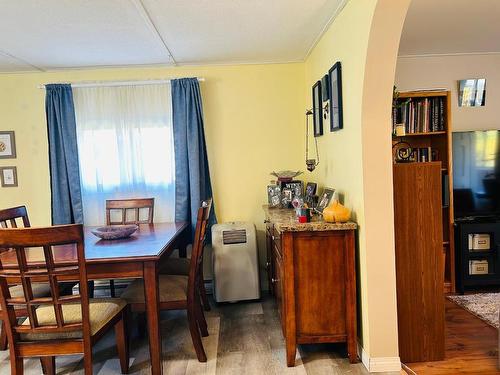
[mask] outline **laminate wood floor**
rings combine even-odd
[[[498,353],[498,334],[497,330],[472,314],[454,303],[446,299],[445,306],[446,310],[445,341],[446,348],[445,355],[445,361],[413,363],[406,364],[412,371],[419,375],[481,374],[500,374],[497,369]]]
[[[163,312],[161,324],[163,343],[163,359],[164,373],[177,375],[192,374],[220,374],[224,375],[235,374],[301,374],[305,375],[342,374],[363,375],[368,373],[361,363],[351,365],[346,358],[345,345],[307,345],[300,346],[295,367],[287,369],[285,361],[285,348],[275,303],[272,299],[266,297],[258,302],[246,302],[215,306],[206,316],[210,335],[203,340],[208,359],[207,363],[199,363],[196,358],[191,341],[184,312]],[[119,374],[119,363],[115,347],[114,334],[112,331],[94,347],[94,374]],[[130,374],[149,374],[149,356],[147,338],[139,337],[136,331],[132,333]],[[83,374],[81,356],[68,357],[58,357],[56,361],[58,374]],[[40,374],[41,370],[38,359],[25,360],[25,374]],[[8,351],[0,352],[0,375],[10,374],[9,356]]]

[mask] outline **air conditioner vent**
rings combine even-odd
[[[247,241],[247,236],[245,228],[240,230],[236,230],[224,231],[222,232],[223,236],[223,243],[224,245],[231,244],[235,244],[246,243]]]

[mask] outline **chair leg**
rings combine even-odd
[[[200,330],[201,334],[202,337],[206,337],[209,336],[207,325],[202,308],[201,304],[200,303],[196,303],[195,309],[196,319],[198,326]]]
[[[194,348],[199,362],[206,362],[207,358],[204,350],[197,322],[195,308],[194,306],[188,306],[187,312],[189,327],[191,335]]]
[[[115,287],[114,280],[109,280],[110,286],[110,292],[111,298],[115,298]]]
[[[203,306],[204,310],[206,311],[210,311],[211,309],[208,298],[206,294],[206,292],[203,278],[201,276],[199,279],[199,287],[198,285],[199,292]]]
[[[21,375],[24,373],[23,358],[20,357],[16,355],[15,350],[10,345],[9,350],[10,357],[11,371],[11,375]]]
[[[50,357],[40,357],[41,367],[42,365],[42,370],[44,375],[56,375],[55,358],[56,357],[52,356]]]
[[[88,286],[89,298],[94,298],[94,281],[88,281]]]
[[[120,361],[121,370],[122,374],[127,374],[129,369],[129,352],[127,332],[127,323],[128,315],[126,311],[127,310],[123,310],[121,319],[116,323],[115,328],[115,332],[117,349]]]
[[[86,375],[92,375],[93,373],[93,358],[92,347],[90,343],[85,343],[84,341],[84,353],[83,357],[84,373]]]
[[[3,351],[7,349],[8,345],[6,332],[5,328],[5,324],[3,320],[2,320],[1,324],[0,333],[0,350]]]

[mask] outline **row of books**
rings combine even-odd
[[[431,97],[429,98],[420,98],[400,99],[399,102],[403,104],[393,109],[393,133],[397,124],[405,123],[405,127],[406,133],[423,133],[441,131],[445,130],[446,113],[445,102],[446,98],[442,97]]]

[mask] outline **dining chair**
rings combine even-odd
[[[25,227],[30,227],[30,222],[25,205],[16,207],[0,210],[0,228],[4,229],[7,228],[18,228],[21,223]],[[5,318],[2,309],[0,305],[0,351],[6,350],[8,345],[6,332],[5,329]],[[33,292],[36,297],[44,297],[50,295],[50,289],[48,284],[38,283],[33,283]],[[9,287],[10,292],[13,297],[21,297],[23,292],[21,285],[18,285]],[[17,306],[16,312],[20,317],[25,313],[20,306]]]
[[[154,198],[136,198],[134,199],[118,199],[106,200],[106,225],[115,225],[138,224],[153,224],[154,208]],[[114,280],[109,280],[110,286],[110,293],[111,297],[115,297],[116,293]],[[115,212],[118,211],[121,217],[119,221],[113,221],[113,212]],[[141,219],[141,210],[148,210],[147,219]],[[133,220],[128,220],[128,214],[131,210],[133,214]]]
[[[8,228],[10,223],[10,228],[18,228],[18,218],[22,221],[24,227],[31,227],[30,222],[28,216],[27,211],[25,206],[20,206],[16,207],[0,210],[0,228]]]
[[[149,224],[153,223],[154,209],[154,198],[138,198],[134,199],[120,199],[106,200],[106,225],[145,224]],[[121,219],[115,222],[112,218],[112,214],[118,210],[120,213]],[[147,209],[148,211],[147,218],[141,220],[141,214],[140,216],[141,209]],[[128,220],[128,214],[131,210],[133,213],[133,220]]]
[[[173,275],[188,276],[189,274],[191,259],[189,258],[182,258],[168,257],[165,261],[161,263],[159,272],[160,274]],[[203,258],[201,261],[202,266],[200,268],[200,275],[198,279],[198,286],[199,294],[201,299],[202,305],[205,311],[210,311],[210,306],[205,287],[204,283],[203,268]]]
[[[197,221],[191,259],[188,276],[180,275],[159,275],[159,286],[160,310],[187,310],[187,317],[191,336],[198,360],[205,363],[207,360],[200,335],[204,337],[208,336],[208,330],[204,315],[201,306],[199,291],[199,281],[202,263],[201,262],[206,229],[211,207],[212,200],[203,201],[198,211]],[[136,280],[122,293],[121,297],[127,301],[132,311],[143,312],[145,308],[144,284],[143,280]]]
[[[23,358],[40,357],[44,374],[55,374],[55,356],[83,354],[84,370],[85,374],[92,374],[92,347],[111,327],[115,329],[117,349],[122,372],[127,374],[129,361],[126,325],[127,304],[123,299],[89,299],[82,224],[76,224],[41,228],[4,229],[0,231],[0,248],[7,248],[12,251],[17,262],[0,261],[0,304],[7,320],[5,326],[9,345],[11,369],[11,374],[23,374]],[[58,285],[63,280],[78,281],[80,285],[79,294],[71,295],[60,295]],[[48,284],[50,288],[50,297],[38,297],[34,295],[33,285],[36,281]],[[61,251],[76,251],[76,259],[59,262],[54,255]],[[22,286],[22,296],[16,297],[11,294],[8,282]],[[26,313],[24,319],[20,319],[15,306],[23,306]]]

